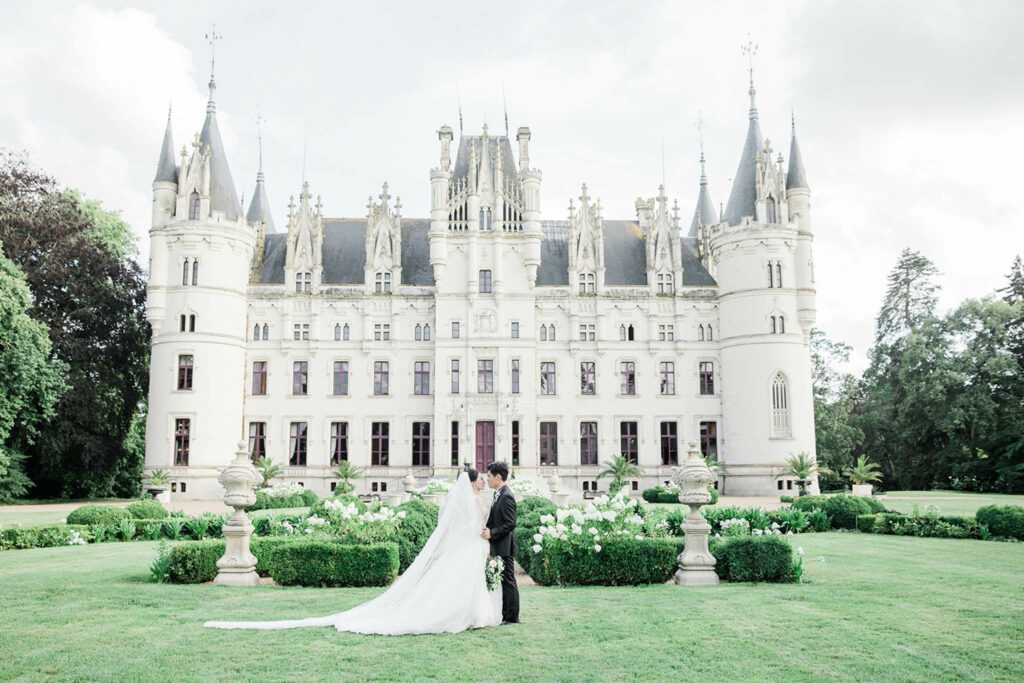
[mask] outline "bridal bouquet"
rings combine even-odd
[[[488,591],[493,591],[497,589],[501,582],[502,575],[504,570],[504,561],[499,557],[489,557],[486,567],[485,574],[486,583]]]

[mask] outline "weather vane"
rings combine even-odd
[[[210,46],[211,52],[211,81],[213,78],[215,63],[215,42],[222,39],[222,35],[217,34],[215,24],[211,24],[211,30],[204,37]]]
[[[265,123],[265,118],[258,112],[256,118],[258,143],[259,165],[259,171],[262,172],[263,165],[262,152],[262,124]]]
[[[754,58],[755,58],[758,52],[758,45],[752,41],[750,34],[747,35],[748,39],[747,43],[741,46],[742,53],[747,57],[748,63],[748,68],[751,84],[753,83]]]

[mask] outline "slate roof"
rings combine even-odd
[[[366,219],[326,218],[324,222],[324,239],[322,250],[325,284],[355,285],[364,284]],[[609,285],[647,286],[645,239],[638,223],[630,220],[604,220],[605,282]],[[402,218],[402,285],[434,286],[433,270],[429,262],[429,219],[412,219]],[[568,285],[568,221],[544,221],[542,225],[541,260],[537,278],[537,286]],[[264,284],[284,284],[284,268],[288,236],[284,233],[267,234],[264,246],[263,263],[258,282]],[[715,282],[697,258],[695,239],[682,238],[683,286],[716,286]]]
[[[731,225],[738,225],[744,216],[755,216],[756,196],[756,161],[757,155],[762,145],[762,137],[759,125],[757,110],[752,107],[750,113],[749,125],[740,160],[733,182],[730,194],[722,220]]]
[[[209,145],[211,150],[210,169],[210,202],[211,210],[221,211],[228,220],[237,220],[240,212],[240,204],[227,161],[226,154],[217,123],[215,109],[211,98],[203,128],[200,137],[202,142]]]
[[[795,123],[793,128],[789,158],[789,162],[786,180],[786,189],[804,188],[809,189],[807,178],[795,131]]]
[[[268,235],[275,232],[275,228],[265,185],[264,174],[260,170],[257,175],[256,187],[248,209],[246,219],[249,224],[255,224],[261,221],[265,222]]]
[[[488,147],[490,154],[492,173],[492,187],[494,183],[493,171],[496,167],[495,162],[497,150],[499,145],[503,152],[503,173],[506,179],[518,176],[518,172],[509,139],[503,135],[493,136],[488,134]],[[453,175],[457,178],[468,176],[470,161],[470,147],[471,143],[482,141],[482,136],[462,135],[460,139]],[[478,150],[477,163],[480,164],[481,152]]]
[[[154,182],[168,182],[177,183],[178,177],[172,134],[171,120],[169,111],[167,124],[161,148],[161,152],[158,163],[158,167],[154,178]]]
[[[688,236],[693,238],[697,237],[698,225],[710,226],[718,223],[718,214],[710,195],[708,188],[706,177],[702,175],[701,180],[698,198],[693,217],[688,234]]]

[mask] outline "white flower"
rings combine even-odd
[[[752,535],[757,536],[763,535],[762,534],[762,530],[758,529],[753,529],[752,531]]]
[[[598,544],[594,546],[594,551],[598,553],[600,553],[603,547]]]
[[[636,540],[643,540],[644,538],[644,536],[640,534],[637,534],[635,537]]]
[[[573,523],[571,527],[571,531],[573,534],[577,534],[577,535],[582,533],[582,527],[577,524]]]
[[[598,530],[594,527],[590,527],[588,531],[591,534],[595,536],[599,533]]]
[[[534,544],[532,547],[532,551],[536,554],[540,553],[542,550],[542,546],[538,544]]]
[[[402,510],[397,513],[398,518],[401,519],[405,519],[407,515],[407,511]]]
[[[797,548],[797,553],[798,555],[803,556],[805,555],[805,552],[802,546]]]
[[[643,518],[639,515],[635,514],[626,519],[626,521],[634,525],[641,525],[643,522]]]
[[[540,517],[540,522],[543,524],[553,524],[555,521],[555,517],[549,514],[545,514]]]
[[[543,540],[543,535],[539,533],[533,535],[533,540],[537,543],[541,543]]]

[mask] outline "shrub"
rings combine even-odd
[[[991,534],[996,536],[1024,540],[1024,507],[1018,506],[1000,506],[990,505],[979,508],[976,513],[977,522],[986,527]]]
[[[166,574],[168,582],[188,584],[212,581],[216,577],[217,571],[216,562],[224,553],[225,545],[223,540],[209,540],[181,543],[171,547],[166,563]]]
[[[134,519],[136,530],[136,538],[150,541],[155,540],[160,540],[163,536],[163,528],[164,520],[158,519]]]
[[[677,568],[677,558],[682,549],[682,539],[640,539],[622,537],[608,539],[602,542],[600,552],[596,552],[591,546],[582,547],[560,539],[545,540],[544,552],[530,563],[530,575],[539,585],[632,585],[652,583],[663,583],[671,579]]]
[[[168,516],[168,512],[159,501],[152,499],[142,499],[129,504],[126,509],[134,519],[162,519]]]
[[[399,550],[397,544],[392,543],[354,546],[340,544],[328,541],[300,540],[292,543],[282,544],[271,553],[271,576],[279,585],[325,586],[384,586],[390,584],[398,574],[399,562]]]
[[[123,518],[113,528],[114,536],[121,541],[130,541],[134,539],[136,534],[136,526],[135,521],[131,518]]]
[[[664,486],[659,485],[646,489],[642,493],[642,498],[649,503],[679,503],[679,488],[671,489]]]
[[[888,510],[881,501],[873,497],[860,497],[864,501],[870,506],[872,513],[878,514],[879,513],[886,513]]]
[[[858,515],[873,513],[873,508],[865,498],[840,494],[827,497],[823,508],[830,519],[832,528],[855,529]]]
[[[301,497],[303,500],[305,507],[311,507],[319,500],[319,496],[312,490],[307,489],[302,492]]]
[[[150,571],[151,578],[154,582],[163,583],[169,581],[170,559],[171,561],[170,548],[165,540],[161,540],[158,546],[157,556],[151,564]]]
[[[399,549],[399,573],[404,573],[418,555],[436,527],[438,518],[438,506],[418,499],[414,499],[397,507],[396,512],[405,514],[397,530],[397,541]]]
[[[73,525],[116,525],[123,519],[129,519],[133,516],[127,509],[105,505],[87,505],[74,509],[67,517],[67,523]]]
[[[829,496],[817,495],[808,495],[796,498],[792,503],[793,508],[809,513],[824,509]]]
[[[809,513],[807,516],[810,528],[811,529],[816,532],[822,532],[829,531],[831,527],[830,519],[825,511],[820,509],[818,509]]]
[[[533,537],[542,525],[540,518],[545,515],[555,515],[557,508],[552,502],[545,498],[537,496],[528,496],[521,501],[517,501],[517,525],[514,533],[517,547],[515,560],[524,571],[528,572],[532,553],[530,549],[533,544]]]
[[[295,484],[286,484],[278,486],[256,490],[256,503],[249,510],[310,507],[315,504],[319,499],[315,492]]]
[[[0,549],[20,549],[41,548],[83,544],[91,540],[92,536],[88,526],[61,524],[30,527],[11,527],[0,530]]]
[[[176,515],[172,515],[162,521],[162,533],[164,537],[170,540],[176,540],[180,539],[186,522],[185,518]]]
[[[799,560],[794,561],[792,548],[788,542],[776,536],[750,537],[735,538],[714,543],[711,550],[717,560],[716,571],[721,579],[729,581],[764,582],[792,582],[798,580],[801,564]]]
[[[875,521],[872,531],[876,533],[906,536],[948,538],[964,538],[987,539],[990,531],[983,525],[979,524],[975,518],[954,516],[941,517],[933,514],[917,515],[904,515],[896,513],[875,514]]]
[[[521,500],[517,500],[517,518],[520,519],[534,512],[539,512],[539,514],[554,514],[557,508],[555,504],[546,498],[538,496],[527,496]]]
[[[311,506],[310,514],[325,517],[329,516],[329,509],[327,505],[328,502],[335,503],[340,503],[346,505],[354,505],[359,513],[366,512],[366,504],[356,496],[352,495],[336,495],[330,498],[324,498],[319,500]]]
[[[786,508],[768,512],[768,518],[774,523],[779,524],[782,531],[785,532],[791,531],[795,533],[800,533],[806,531],[810,525],[809,515],[801,510],[790,508]]]
[[[856,523],[856,528],[863,533],[873,533],[876,519],[876,514],[872,513],[873,514],[862,514],[857,516]]]
[[[780,496],[780,502],[788,504],[790,504],[794,503],[794,498],[793,496],[783,495],[784,496]]]

